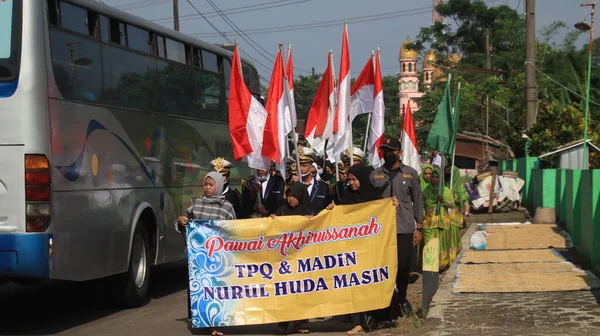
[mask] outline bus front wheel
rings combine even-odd
[[[151,264],[149,252],[150,252],[150,246],[147,233],[144,224],[141,220],[137,226],[133,238],[128,271],[120,276],[120,287],[122,290],[118,299],[125,308],[133,308],[141,306],[146,302],[146,296],[148,289],[150,277],[150,268]]]

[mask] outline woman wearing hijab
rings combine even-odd
[[[226,200],[223,194],[224,186],[224,180],[221,174],[215,171],[211,171],[205,176],[203,185],[204,193],[203,197],[192,200],[192,204],[187,210],[187,216],[179,216],[176,223],[176,230],[181,233],[185,231],[181,229],[187,225],[189,220],[236,220],[235,211],[232,204]],[[188,283],[188,318],[191,318],[191,314],[189,286]],[[223,336],[223,333],[214,329],[211,333],[212,336]]]
[[[358,164],[349,168],[347,181],[348,183],[348,188],[341,200],[340,204],[343,205],[357,204],[381,199],[379,193],[375,190],[370,181],[370,175],[374,168]],[[349,335],[353,335],[365,332],[363,325],[365,322],[365,313],[354,313],[350,315],[353,328],[346,333]],[[377,314],[382,316],[387,309],[387,308],[376,312]],[[331,210],[335,206],[333,202],[327,209]],[[398,205],[397,201],[394,197],[393,203],[396,207]]]
[[[445,169],[445,186],[451,189],[454,197],[455,205],[454,209],[449,209],[450,219],[451,223],[449,235],[449,258],[451,263],[456,259],[462,247],[461,240],[461,230],[464,226],[464,215],[468,213],[468,196],[466,191],[461,182],[460,170],[457,167],[450,164]],[[453,171],[453,178],[452,185],[450,185],[451,173],[451,168]]]
[[[426,164],[422,166],[422,172],[420,176],[418,177],[420,178],[421,190],[425,190],[426,187],[430,184],[430,180],[432,172],[433,172],[434,168],[431,164]]]
[[[310,206],[310,198],[309,198],[307,186],[300,182],[292,182],[286,190],[285,194],[286,202],[280,206],[272,217],[274,218],[277,216],[311,216],[312,212]]]
[[[449,188],[443,187],[442,192],[442,196],[439,196],[440,180],[441,174],[439,169],[435,169],[432,174],[430,183],[423,192],[424,207],[425,213],[425,219],[423,224],[424,230],[423,236],[424,246],[433,238],[438,238],[440,249],[439,262],[440,272],[444,271],[449,265],[449,249],[448,234],[451,225],[448,208],[454,208],[455,204],[453,195]],[[441,202],[440,213],[436,215],[438,200]]]
[[[307,186],[300,182],[292,182],[286,190],[285,193],[286,202],[279,207],[274,214],[270,217],[274,219],[278,216],[303,216],[312,217],[312,211],[310,205],[310,199]],[[305,320],[293,321],[293,328],[295,333],[306,334],[310,332],[309,330],[301,327]],[[279,332],[285,332],[289,326],[289,322],[279,322],[278,326]]]

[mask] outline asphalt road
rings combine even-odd
[[[34,286],[0,285],[0,335],[63,335],[67,336],[84,335],[88,336],[107,335],[145,336],[150,335],[181,335],[202,334],[190,329],[186,311],[186,283],[187,271],[185,263],[176,263],[158,267],[153,270],[149,295],[150,302],[141,308],[125,310],[117,310],[109,307],[103,302],[97,283],[77,283],[50,281]],[[315,334],[342,335],[349,329],[349,325],[333,319],[313,321],[305,325]],[[275,325],[260,325],[248,327],[235,327],[219,329],[227,335],[277,335],[278,331]]]

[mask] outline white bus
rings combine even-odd
[[[142,305],[148,286],[151,266],[186,258],[184,240],[175,230],[173,224],[178,215],[184,214],[190,198],[201,195],[202,175],[211,169],[208,163],[218,155],[233,160],[228,125],[227,105],[231,52],[91,0],[0,0],[0,282],[51,278],[76,281],[82,281],[107,277],[125,306]],[[256,69],[243,60],[243,75],[252,93],[259,95],[259,81]],[[232,185],[251,172],[246,167],[232,171]]]

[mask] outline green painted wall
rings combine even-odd
[[[537,158],[522,158],[500,163],[501,169],[517,171],[521,179],[525,180],[525,184],[522,190],[523,198],[523,205],[534,211],[536,207],[555,207],[557,222],[564,224],[571,237],[576,248],[590,259],[595,270],[600,271],[600,170],[537,169]]]
[[[576,202],[576,206],[573,212],[578,212],[580,215],[580,236],[578,250],[591,257],[594,249],[594,236],[593,213],[591,204],[592,196],[592,171],[588,170],[583,170],[581,173],[579,193],[579,202]]]

